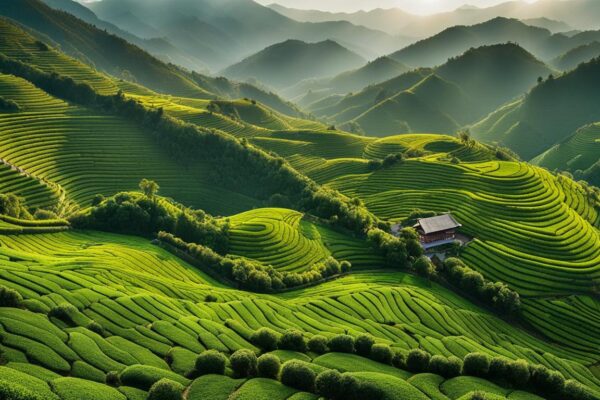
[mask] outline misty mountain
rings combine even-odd
[[[490,142],[496,141],[510,147],[525,159],[530,159],[543,152],[569,136],[580,127],[600,120],[600,57],[581,65],[575,69],[558,77],[551,77],[533,88],[524,99],[502,107],[472,127],[472,132],[476,138]]]
[[[165,38],[175,46],[204,61],[213,69],[218,70],[241,60],[269,46],[290,39],[315,42],[331,39],[366,58],[373,58],[390,52],[403,45],[397,39],[381,31],[354,25],[346,21],[338,21],[314,23],[298,22],[250,0],[180,0],[176,2],[168,0],[104,0],[87,4],[100,18],[109,21],[130,32],[143,38],[158,37]]]
[[[308,43],[297,40],[287,40],[287,41],[271,46],[222,71],[222,74],[233,79],[246,80],[254,78],[263,83],[276,88],[282,89],[293,85],[304,79],[332,76],[364,64],[365,60],[361,57],[333,41],[329,40],[317,43]]]
[[[477,120],[506,102],[521,95],[535,85],[538,77],[550,74],[554,71],[516,44],[501,44],[471,49],[458,57],[452,58],[436,69],[418,69],[386,82],[368,87],[362,91],[341,99],[332,99],[332,104],[318,102],[318,107],[314,104],[308,109],[316,115],[331,118],[335,123],[344,124],[355,121],[367,134],[386,135],[425,129],[430,132],[446,133]],[[428,113],[431,117],[431,122],[424,116]]]
[[[574,68],[581,63],[589,61],[594,58],[600,56],[600,42],[594,40],[594,42],[576,47],[563,54],[552,61],[552,65],[561,70],[565,71]]]
[[[344,72],[332,78],[314,79],[305,80],[281,92],[285,97],[293,99],[300,96],[304,99],[300,101],[300,105],[304,104],[307,105],[319,99],[336,94],[344,94],[361,89],[369,85],[383,82],[406,72],[410,69],[402,64],[388,57],[380,57],[357,69]]]

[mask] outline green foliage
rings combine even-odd
[[[487,354],[481,353],[470,353],[465,356],[463,360],[463,370],[464,374],[474,376],[484,377],[488,375],[490,367],[490,358]]]
[[[189,380],[171,371],[147,365],[134,365],[126,368],[120,373],[120,380],[123,386],[130,386],[144,390],[148,390],[157,382],[164,378],[170,379],[185,385],[189,384]]]
[[[20,293],[13,289],[4,286],[0,286],[0,307],[4,307],[23,308],[23,299]]]
[[[307,344],[302,332],[292,329],[288,329],[279,337],[278,344],[277,348],[284,350],[288,350],[300,352],[307,352]]]
[[[12,217],[20,219],[33,219],[27,208],[24,199],[12,193],[7,194],[0,194],[0,214],[6,215]]]
[[[329,350],[333,352],[350,353],[355,353],[355,341],[352,336],[343,334],[344,335],[337,335],[330,338],[327,344]]]
[[[166,378],[160,380],[153,384],[148,393],[147,400],[183,400],[183,392],[185,388],[182,384],[179,383]]]
[[[406,361],[406,366],[408,370],[415,373],[426,372],[428,371],[431,358],[431,354],[423,350],[419,349],[413,349],[407,354]]]
[[[316,378],[315,384],[316,392],[320,395],[328,399],[334,399],[338,398],[341,390],[341,386],[342,374],[335,369],[331,369],[320,373]]]
[[[237,377],[246,377],[254,375],[257,373],[257,359],[256,355],[253,351],[245,349],[240,349],[232,354],[229,359],[232,369]]]
[[[446,357],[439,355],[434,355],[431,359],[429,363],[429,371],[435,374],[441,375],[446,378],[452,378],[460,375],[462,370],[462,360],[454,356]]]
[[[278,345],[279,339],[279,334],[271,329],[269,328],[261,328],[254,332],[251,339],[253,343],[264,351],[271,351],[276,350]]]
[[[198,356],[195,362],[195,371],[196,375],[200,376],[208,374],[216,374],[223,375],[225,371],[227,360],[226,356],[222,353],[218,351],[214,350],[207,350]]]
[[[4,98],[3,96],[0,96],[0,111],[9,112],[18,112],[22,109],[21,108],[18,103],[13,100]]]
[[[314,335],[309,339],[308,344],[308,349],[312,352],[319,354],[323,354],[328,351],[328,347],[327,346],[328,342],[326,337],[321,335]]]
[[[374,344],[371,348],[369,357],[373,360],[385,364],[392,364],[393,355],[394,355],[392,350],[389,345],[383,344]]]
[[[421,256],[413,263],[413,267],[418,275],[422,276],[428,279],[433,278],[436,274],[436,267],[427,256]]]
[[[0,398],[7,400],[40,400],[45,399],[31,391],[27,388],[17,384],[13,382],[9,382],[4,380],[0,380]]]
[[[257,363],[257,368],[258,376],[273,379],[277,379],[281,368],[281,364],[280,359],[276,356],[272,354],[263,354],[258,358]]]
[[[283,364],[280,378],[282,383],[288,386],[301,390],[312,392],[314,391],[316,377],[316,373],[305,364],[296,360],[290,360]]]
[[[357,336],[355,340],[355,350],[357,354],[366,357],[368,357],[375,342],[374,338],[370,335],[364,334],[360,334],[362,335]]]

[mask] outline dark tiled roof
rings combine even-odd
[[[434,233],[457,228],[463,226],[455,220],[450,214],[445,214],[438,216],[429,218],[419,219],[417,224],[423,231],[426,234]]]

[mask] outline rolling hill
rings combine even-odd
[[[329,117],[340,125],[351,121],[358,124],[368,134],[379,136],[410,132],[429,132],[436,133],[453,132],[460,127],[476,121],[506,102],[521,95],[534,86],[538,77],[550,74],[552,70],[516,44],[503,44],[482,47],[469,50],[460,56],[449,60],[444,64],[433,70],[417,70],[400,77],[366,88],[362,91],[339,99],[332,99],[336,103],[323,107],[319,103],[309,106],[309,110],[317,115]],[[409,85],[397,85],[404,80]]]
[[[580,127],[598,121],[600,117],[596,105],[598,94],[598,74],[600,67],[600,59],[596,59],[586,63],[582,64],[575,69],[557,77],[546,80],[531,90],[524,99],[502,107],[472,127],[472,132],[477,139],[487,141],[497,141],[513,149],[525,159],[530,159],[542,153],[565,139]]]
[[[600,42],[594,40],[594,42],[576,47],[570,50],[551,61],[552,65],[561,70],[564,71],[572,69],[576,67],[581,63],[589,61],[594,58],[600,56]]]
[[[344,71],[355,68],[364,64],[366,60],[333,41],[329,40],[317,43],[308,43],[296,40],[288,40],[269,47],[221,71],[225,76],[240,80],[246,80],[253,78],[272,87],[282,89],[296,84],[304,79],[311,78],[319,78],[336,75]],[[315,60],[323,61],[316,64]]]
[[[412,134],[381,138],[349,134],[315,121],[288,116],[251,99],[210,99],[158,93],[144,86],[109,76],[57,50],[6,18],[0,21],[0,398],[8,400],[193,400],[208,399],[267,400],[367,399],[514,400],[587,400],[600,398],[600,229],[600,193],[586,184],[516,159],[498,147],[448,135]],[[418,69],[389,80],[384,89],[395,92],[384,98],[378,85],[343,99],[348,107],[368,99],[419,98],[423,118],[436,116],[429,106],[454,112],[463,89],[430,69]],[[596,105],[597,61],[538,85],[527,97],[500,108],[533,112],[561,98],[588,113]],[[469,238],[463,247],[449,249],[445,260],[427,261],[411,227],[392,237],[391,224],[411,225],[415,215],[449,212],[463,224],[459,233]],[[581,129],[559,150],[590,148],[597,126]],[[188,74],[191,80],[226,91],[243,90],[227,81]],[[459,60],[441,71],[459,80],[464,66]],[[540,66],[526,56],[524,66]],[[536,114],[539,118],[562,118],[553,114]],[[568,97],[574,88],[582,99]]]

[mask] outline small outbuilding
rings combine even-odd
[[[420,235],[421,244],[428,245],[424,247],[433,247],[432,245],[444,244],[455,240],[457,228],[461,227],[462,225],[456,221],[450,213],[428,218],[418,219],[418,223],[413,226]]]

